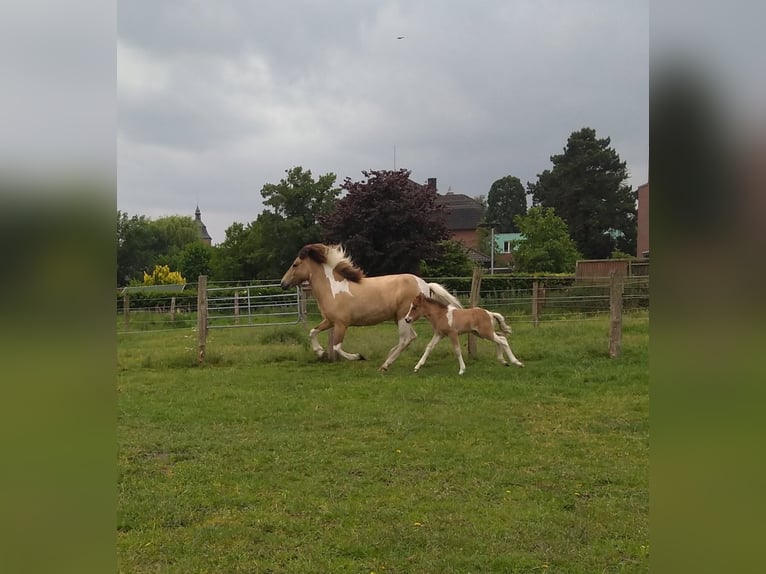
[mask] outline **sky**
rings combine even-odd
[[[551,167],[550,156],[562,152],[571,133],[588,126],[600,137],[607,137],[629,170],[628,183],[634,188],[648,181],[649,1],[542,1],[478,0],[470,3],[447,0],[280,0],[196,2],[133,0],[117,4],[117,207],[133,216],[193,215],[198,204],[214,244],[224,241],[226,229],[234,222],[251,223],[264,210],[260,190],[266,183],[278,183],[290,168],[301,166],[315,177],[334,172],[338,186],[347,178],[363,180],[362,170],[407,168],[416,183],[435,177],[439,191],[485,197],[494,181],[510,174],[526,184]]]

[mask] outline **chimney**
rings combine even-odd
[[[433,189],[435,192],[437,189],[437,178],[428,178],[427,182],[427,186],[429,189]]]

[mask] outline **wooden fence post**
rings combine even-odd
[[[234,295],[234,324],[237,325],[239,324],[239,294],[238,290],[235,290]]]
[[[129,328],[129,319],[130,301],[130,297],[128,293],[125,293],[123,300],[124,323],[126,330]]]
[[[200,275],[198,281],[197,320],[198,342],[198,365],[203,365],[205,360],[208,310],[207,305],[207,275]]]
[[[539,323],[539,282],[535,279],[532,286],[532,322],[534,327],[537,327]]]
[[[480,289],[482,277],[482,270],[479,266],[475,266],[473,271],[470,295],[469,300],[469,307],[476,307],[479,303]],[[477,357],[477,338],[475,334],[469,332],[467,342],[468,352],[470,356],[474,358]]]
[[[622,318],[624,278],[622,274],[612,270],[610,273],[610,322],[609,345],[609,356],[612,358],[619,357],[621,350]]]
[[[176,300],[175,296],[172,296],[171,300],[170,311],[170,316],[171,322],[175,322],[175,316]]]

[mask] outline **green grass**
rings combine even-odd
[[[305,327],[274,327],[210,330],[207,366],[196,367],[195,335],[191,330],[118,336],[118,547],[119,573],[265,572],[395,573],[540,572],[644,572],[648,571],[648,316],[641,314],[625,318],[622,357],[607,358],[608,319],[515,325],[511,346],[527,368],[504,367],[495,361],[493,345],[479,340],[479,358],[465,357],[468,369],[462,377],[447,341],[441,342],[417,375],[411,370],[430,337],[430,326],[418,321],[419,337],[385,375],[376,370],[397,338],[394,325],[349,329],[343,349],[364,354],[369,361],[322,363],[310,351]]]

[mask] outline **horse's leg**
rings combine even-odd
[[[323,319],[323,320],[320,324],[313,328],[311,330],[309,334],[311,343],[312,349],[317,355],[321,360],[325,355],[325,351],[319,342],[317,335],[333,326],[327,319]]]
[[[498,361],[505,366],[509,366],[509,363],[505,359],[503,352],[503,348],[502,344],[495,341],[495,335],[496,335],[493,331],[493,336],[489,337],[484,337],[495,342],[496,348],[496,356]]]
[[[507,340],[504,336],[495,333],[494,341],[500,346],[502,346],[511,362],[521,367],[524,367],[524,365],[521,361],[516,358],[511,349]]]
[[[391,349],[388,356],[379,369],[381,371],[386,371],[391,364],[396,360],[401,353],[417,336],[417,335],[413,328],[402,318],[398,322],[399,343]]]
[[[454,352],[458,360],[460,369],[459,371],[459,375],[462,375],[465,371],[466,366],[465,365],[462,355],[459,338],[457,331],[453,330],[449,332],[449,336],[452,342]]]
[[[427,358],[438,342],[443,338],[438,332],[434,332],[434,334],[432,338],[429,342],[422,356],[414,368],[414,372],[417,372],[425,363]]]
[[[348,360],[365,360],[365,357],[358,353],[347,353],[342,348],[342,344],[345,334],[347,328],[346,325],[339,323],[335,323],[334,328],[333,347],[334,351],[342,357]]]

